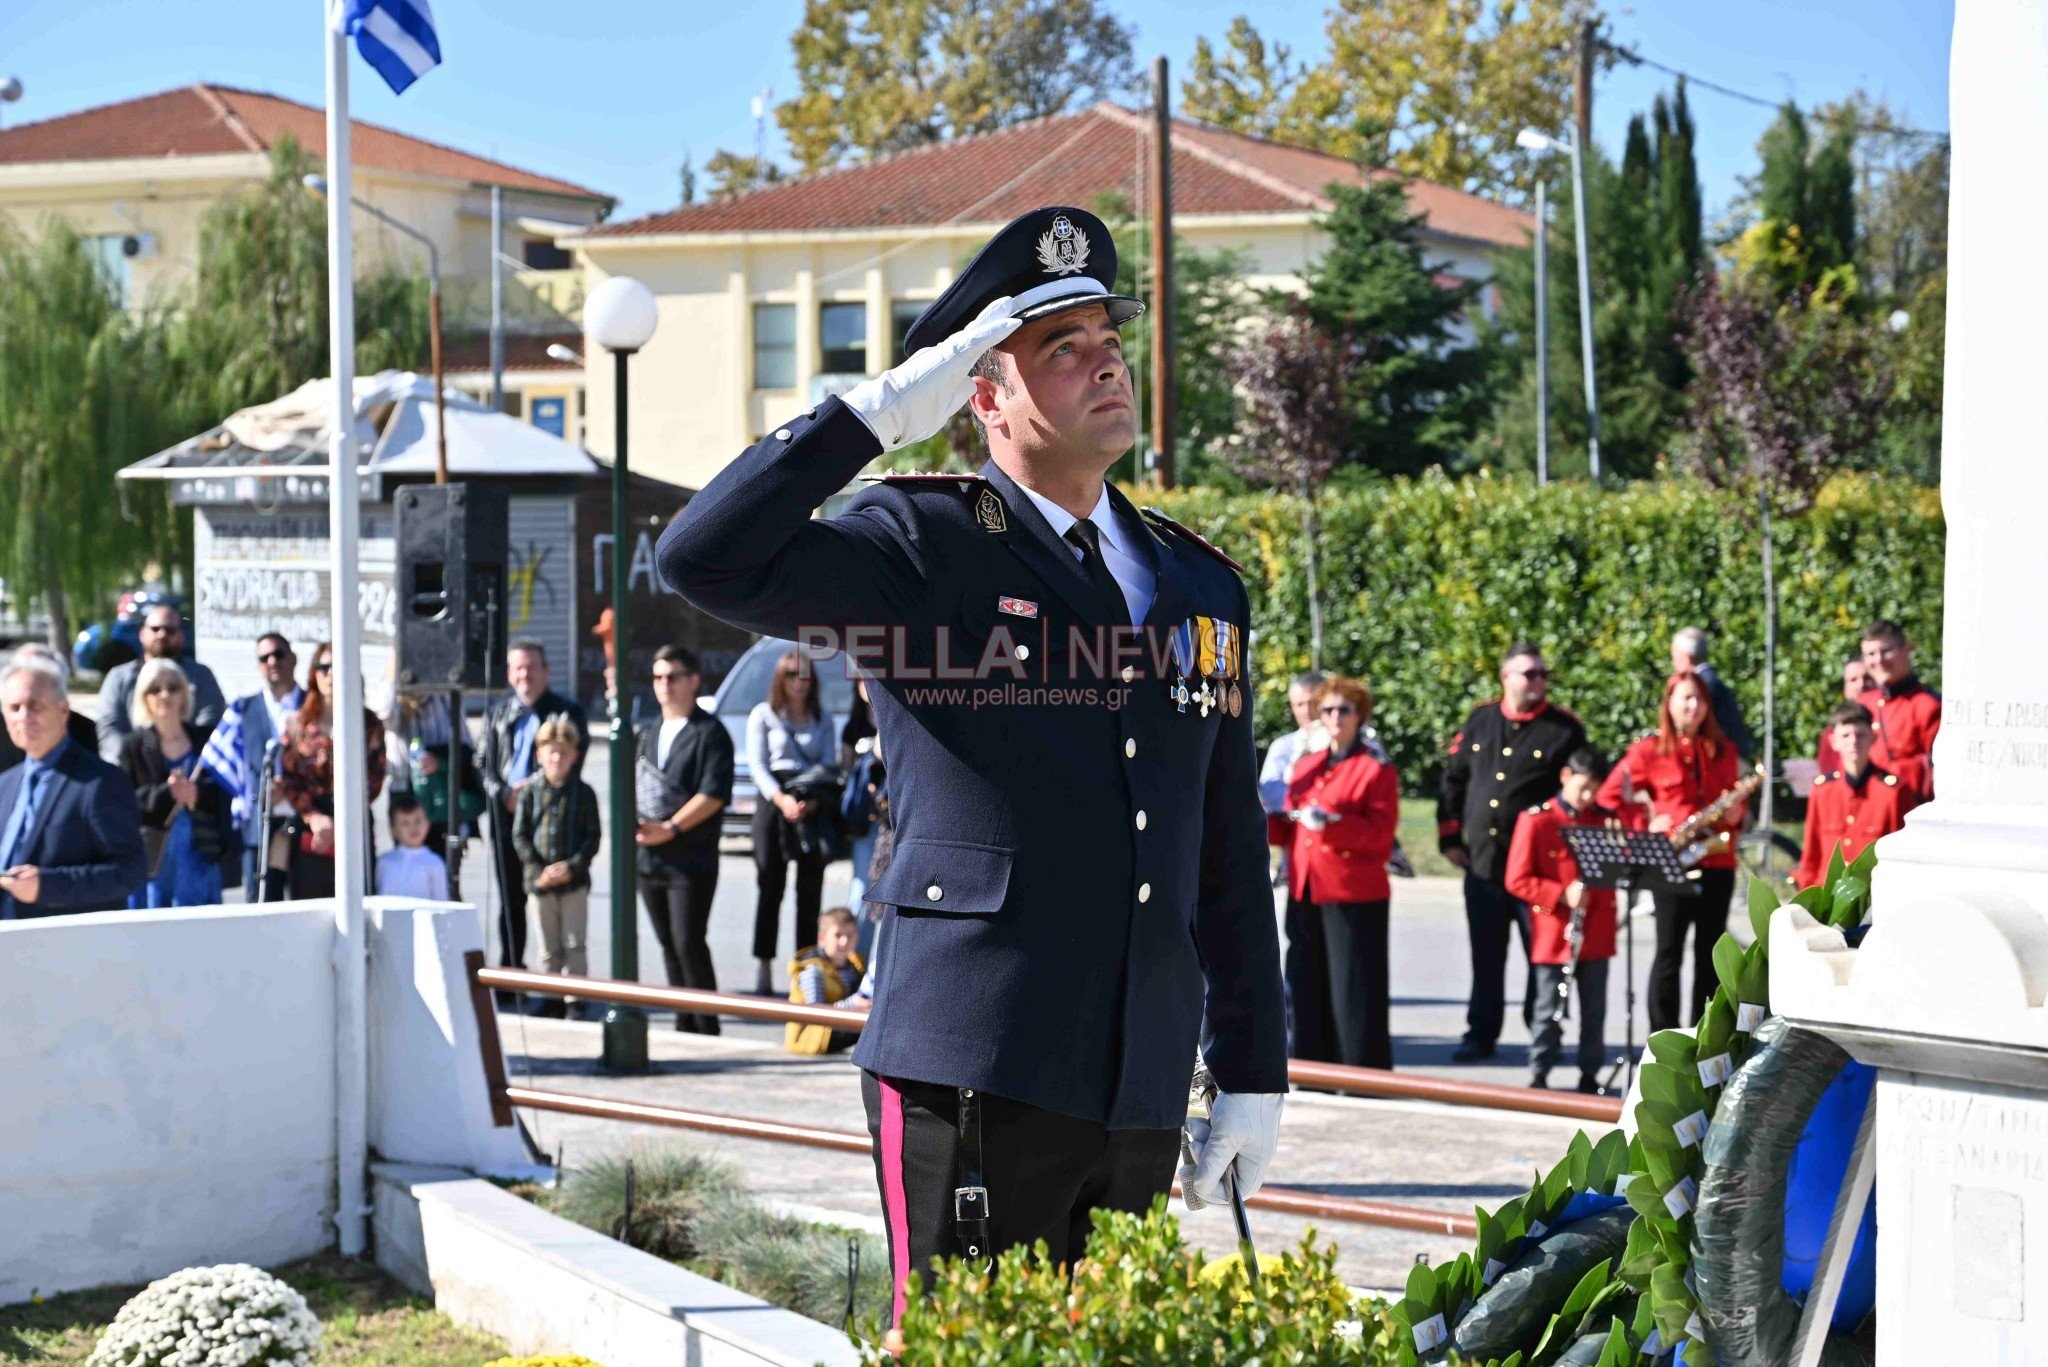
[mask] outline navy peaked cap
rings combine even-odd
[[[1104,305],[1113,325],[1120,326],[1142,313],[1145,306],[1136,299],[1111,293],[1117,274],[1117,254],[1109,228],[1094,214],[1071,206],[1050,206],[1029,211],[1003,228],[975,257],[948,288],[920,316],[906,334],[905,348],[910,354],[944,340],[977,317],[992,301],[1010,295],[1015,301],[1015,316],[1027,321],[1079,306]]]

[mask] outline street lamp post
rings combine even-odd
[[[1535,286],[1534,292],[1536,360],[1538,375],[1537,398],[1537,481],[1540,487],[1548,484],[1548,335],[1547,264],[1547,200],[1545,179],[1539,175],[1536,186],[1536,211],[1537,227],[1534,250]]]
[[[1589,472],[1595,483],[1601,479],[1602,469],[1599,445],[1599,412],[1594,357],[1588,233],[1585,204],[1585,166],[1578,140],[1546,134],[1532,128],[1524,128],[1517,134],[1517,145],[1532,152],[1565,151],[1570,155],[1573,177],[1574,231],[1576,249],[1584,390],[1587,413]],[[1543,227],[1539,223],[1538,250],[1542,251]],[[1543,323],[1539,315],[1539,347]],[[1539,290],[1544,288],[1539,268]]]
[[[612,507],[611,604],[613,616],[613,667],[607,692],[610,722],[611,934],[613,980],[638,980],[635,892],[637,813],[629,711],[626,703],[631,659],[627,604],[628,570],[631,552],[628,507],[628,361],[651,338],[659,318],[655,295],[642,282],[623,276],[607,278],[591,291],[584,306],[584,325],[591,340],[613,354],[615,389]],[[603,1062],[613,1072],[644,1072],[648,1059],[646,1018],[639,1009],[613,1004],[604,1017]]]

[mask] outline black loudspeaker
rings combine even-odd
[[[502,681],[502,668],[493,668],[506,649],[506,571],[508,556],[508,503],[503,489],[453,483],[407,485],[396,490],[397,678],[402,690],[487,689]]]

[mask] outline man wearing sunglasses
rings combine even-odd
[[[1501,695],[1477,707],[1448,745],[1438,807],[1439,845],[1446,858],[1463,870],[1472,980],[1465,1036],[1451,1058],[1455,1062],[1478,1062],[1494,1056],[1505,1013],[1505,976],[1511,925],[1519,934],[1525,958],[1524,1024],[1529,1025],[1534,1007],[1534,977],[1527,969],[1531,930],[1527,908],[1506,887],[1507,863],[1516,824],[1523,813],[1557,795],[1563,762],[1587,743],[1583,725],[1576,716],[1547,700],[1550,674],[1538,645],[1522,641],[1509,648],[1500,666]]]
[[[187,640],[181,614],[175,606],[161,602],[146,610],[140,632],[141,658],[118,665],[106,675],[99,697],[95,717],[101,757],[117,764],[125,738],[133,729],[131,710],[136,681],[145,660],[165,657],[180,665],[192,685],[194,711],[191,720],[204,733],[210,733],[225,711],[226,699],[213,672],[186,653]]]

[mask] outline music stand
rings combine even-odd
[[[1626,1067],[1628,1086],[1632,1086],[1636,1055],[1634,1024],[1637,991],[1633,960],[1632,894],[1640,887],[1697,896],[1696,876],[1680,863],[1679,851],[1663,833],[1598,826],[1565,825],[1560,831],[1578,867],[1580,881],[1588,887],[1614,888],[1625,937],[1626,1013],[1624,1058],[1611,1066],[1602,1086],[1611,1092],[1616,1078]]]

